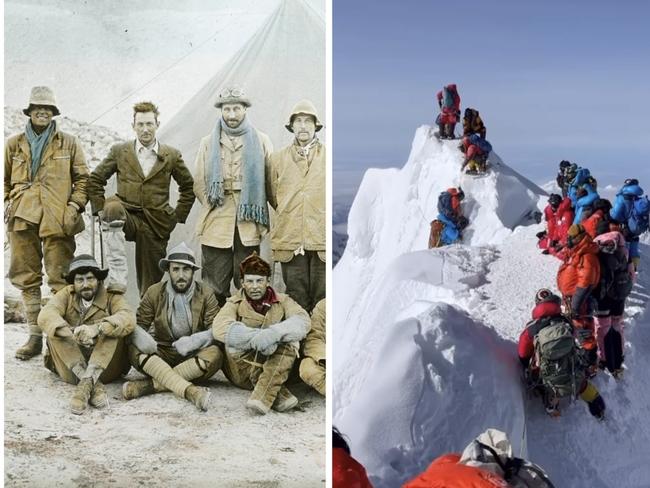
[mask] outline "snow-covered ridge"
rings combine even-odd
[[[642,267],[638,282],[627,303],[626,378],[621,384],[602,373],[594,381],[608,405],[607,423],[599,423],[590,416],[584,403],[563,404],[563,416],[554,422],[545,415],[539,399],[525,399],[520,390],[516,341],[531,314],[534,292],[541,287],[554,288],[559,260],[539,254],[535,234],[544,227],[532,218],[546,203],[545,192],[492,155],[493,171],[486,177],[473,179],[459,174],[462,157],[454,141],[442,143],[428,136],[428,127],[418,129],[409,159],[403,169],[368,170],[351,210],[348,225],[350,240],[343,256],[334,271],[334,404],[333,423],[349,436],[352,452],[367,468],[375,487],[396,487],[425,469],[432,459],[445,452],[459,451],[485,428],[495,427],[508,432],[516,452],[544,466],[557,487],[647,487],[650,426],[645,420],[650,399],[647,371],[650,361],[645,353],[650,346],[650,317],[645,314],[650,288],[650,278]],[[446,188],[460,184],[466,192],[464,212],[471,222],[462,244],[427,251],[429,223],[436,215],[437,196]]]

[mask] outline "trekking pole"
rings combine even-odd
[[[94,259],[96,257],[95,240],[95,216],[91,214],[91,218],[90,216],[91,224],[91,233],[90,238],[91,254]]]
[[[102,218],[98,219],[99,225],[99,232],[100,252],[101,267],[103,270],[104,266],[104,252],[103,237],[102,224],[101,219]]]

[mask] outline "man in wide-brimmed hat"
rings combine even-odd
[[[223,360],[222,350],[213,339],[211,329],[212,322],[219,309],[213,289],[194,279],[194,273],[201,268],[196,265],[194,253],[184,242],[169,251],[168,255],[158,263],[161,270],[168,273],[169,278],[151,286],[143,296],[137,311],[137,327],[133,335],[129,355],[132,365],[150,377],[146,379],[126,382],[123,386],[123,396],[127,400],[158,392],[170,390],[178,396],[188,400],[201,410],[207,410],[210,395],[208,390],[192,385],[210,378],[221,368]],[[153,325],[153,337],[147,332]]]
[[[285,126],[295,137],[293,143],[271,155],[267,180],[267,192],[271,205],[278,211],[271,232],[271,244],[274,260],[281,262],[283,278],[286,285],[286,292],[306,310],[311,311],[319,300],[325,298],[325,281],[326,231],[325,190],[326,158],[325,146],[318,140],[316,133],[323,128],[313,103],[308,100],[302,100],[295,105]]]
[[[160,281],[164,274],[157,265],[165,255],[170,234],[178,223],[184,223],[194,202],[193,179],[182,158],[180,151],[157,140],[156,133],[159,126],[159,112],[157,106],[150,102],[140,102],[133,106],[133,129],[136,135],[135,139],[112,146],[109,153],[91,174],[88,191],[93,213],[100,216],[104,231],[104,245],[110,270],[108,284],[109,289],[126,289],[127,273],[125,240],[135,242],[136,277],[140,296],[152,285]],[[117,195],[105,199],[104,188],[110,177],[117,173]],[[175,208],[170,207],[170,185],[173,178],[178,185],[178,200]]]
[[[109,270],[100,268],[92,256],[84,254],[74,257],[65,278],[69,285],[58,291],[43,309],[38,318],[38,324],[47,336],[47,348],[44,365],[66,382],[78,385],[70,403],[72,413],[81,414],[89,404],[97,408],[105,407],[109,402],[104,384],[113,381],[130,370],[130,366],[126,353],[124,338],[134,330],[136,317],[122,294],[109,291],[103,285]]]
[[[221,306],[230,294],[231,279],[236,289],[240,283],[237,267],[241,261],[253,251],[259,252],[261,237],[268,232],[269,218],[265,185],[265,160],[274,151],[269,137],[252,126],[247,117],[247,110],[252,104],[241,88],[232,86],[223,88],[214,106],[222,111],[211,133],[201,140],[195,163],[194,193],[202,205],[197,224],[197,232],[202,251],[202,279],[215,289]]]
[[[265,414],[272,408],[280,412],[288,411],[298,405],[298,400],[285,385],[297,355],[299,341],[304,339],[310,327],[309,314],[287,295],[276,293],[269,284],[271,269],[269,264],[254,253],[240,263],[242,288],[230,298],[214,319],[212,330],[215,339],[226,345],[225,375],[236,386],[253,391],[245,406],[257,414]]]
[[[74,235],[82,231],[84,227],[82,216],[87,200],[88,170],[81,145],[75,137],[58,130],[54,117],[60,114],[52,89],[45,86],[32,87],[29,105],[22,111],[29,119],[23,132],[9,138],[5,145],[4,197],[5,215],[11,251],[11,258],[8,276],[12,284],[22,292],[22,298],[29,330],[29,341],[16,351],[16,357],[25,360],[42,353],[42,334],[36,322],[41,308],[41,289],[44,265],[49,287],[54,294],[66,285],[62,275],[68,268],[75,251]]]

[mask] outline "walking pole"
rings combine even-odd
[[[101,267],[103,270],[104,266],[104,253],[103,236],[102,225],[101,216],[99,219],[99,233],[100,249],[100,253]]]
[[[96,257],[95,242],[95,216],[91,214],[91,233],[90,238],[91,254],[94,259]]]

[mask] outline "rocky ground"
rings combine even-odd
[[[5,382],[4,483],[6,487],[40,487],[51,486],[74,487],[190,486],[197,487],[312,487],[325,485],[325,399],[299,383],[291,387],[301,401],[301,409],[283,414],[272,411],[265,417],[251,415],[244,406],[249,393],[231,386],[219,372],[208,384],[212,394],[209,412],[199,412],[192,404],[169,393],[163,393],[126,402],[121,396],[122,381],[107,385],[111,405],[102,411],[92,408],[79,417],[70,413],[68,403],[74,389],[43,367],[42,356],[23,362],[15,359],[13,353],[25,339],[23,324],[6,323],[4,357]],[[139,373],[132,369],[127,378],[139,377]]]

